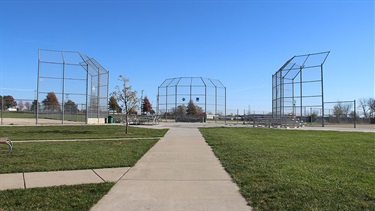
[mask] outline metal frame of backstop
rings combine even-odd
[[[297,118],[301,121],[305,120],[304,113],[304,107],[314,108],[318,108],[323,112],[322,116],[324,116],[324,97],[323,74],[323,66],[326,60],[329,55],[330,51],[323,52],[301,55],[297,55],[288,60],[276,73],[272,75],[272,117],[273,121],[282,122],[290,117]],[[324,119],[323,117],[321,123],[324,128]]]
[[[76,105],[74,111],[81,113],[79,115],[83,117],[83,121],[87,124],[93,124],[104,123],[108,113],[108,104],[109,72],[93,58],[76,51],[70,51],[38,49],[38,64],[36,116],[36,124],[38,124],[38,119],[41,118],[61,119],[63,125],[65,120],[68,120],[68,112],[71,112],[65,106],[68,101]],[[54,93],[59,101],[59,105],[54,105],[55,107],[46,106],[41,99],[50,92]]]
[[[160,115],[165,115],[165,116],[180,105],[187,105],[191,99],[197,106],[199,106],[202,108],[206,114],[212,114],[212,118],[216,120],[226,118],[226,87],[222,84],[220,80],[200,77],[178,77],[166,79],[158,88],[157,103],[157,114]]]

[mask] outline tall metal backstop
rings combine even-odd
[[[320,110],[323,112],[321,115],[324,117],[324,96],[323,75],[323,66],[330,52],[331,51],[322,52],[295,56],[288,60],[276,73],[272,75],[272,119],[281,123],[287,121],[291,118],[299,118],[300,121],[307,121],[308,116],[304,115],[307,108],[315,108]],[[322,126],[324,126],[324,118],[322,120]]]
[[[199,77],[179,77],[167,79],[158,87],[157,106],[157,114],[167,118],[178,120],[183,113],[175,111],[179,108],[187,107],[190,101],[201,108],[207,119],[225,120],[226,116],[226,87],[219,81],[221,80]]]
[[[65,121],[77,121],[89,124],[93,124],[104,123],[108,113],[108,104],[109,72],[93,58],[76,51],[69,51],[38,49],[38,67],[37,90],[37,99],[34,103],[36,114],[36,125],[39,118],[58,119],[63,125]],[[57,97],[54,100],[53,95]]]

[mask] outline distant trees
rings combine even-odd
[[[184,105],[180,105],[176,108],[174,108],[172,112],[174,113],[172,114],[178,117],[182,117],[182,118],[186,117],[187,111],[187,107]]]
[[[23,111],[24,108],[24,104],[22,100],[21,99],[18,103],[18,105],[19,111]]]
[[[338,122],[342,121],[341,120],[341,118],[346,118],[350,116],[350,111],[352,110],[353,106],[353,104],[351,103],[338,102],[333,108],[333,114]]]
[[[25,106],[28,112],[29,111],[31,110],[31,103],[30,102],[27,102],[26,101]]]
[[[108,107],[109,105],[109,111],[112,111],[113,115],[116,111],[116,113],[121,113],[122,111],[122,110],[115,97],[113,96],[111,96],[109,100]]]
[[[373,98],[369,98],[368,102],[370,113],[370,117],[374,117],[375,115],[375,99]]]
[[[42,102],[44,107],[43,108],[44,110],[55,111],[59,111],[61,110],[59,101],[54,92],[49,92],[46,97]]]
[[[40,108],[40,103],[36,100],[34,100],[30,108],[30,111],[34,111],[32,112],[36,113],[37,109]]]
[[[193,100],[190,100],[187,106],[183,105],[179,105],[178,107],[173,109],[173,114],[178,117],[182,117],[183,118],[187,116],[198,116],[204,113],[202,108],[194,104]]]
[[[194,104],[193,100],[190,100],[187,106],[187,115],[194,116],[195,116],[199,115],[203,113],[203,109],[200,107]]]
[[[2,108],[7,109],[12,108],[17,106],[17,104],[13,97],[14,96],[8,95],[6,96],[0,96],[0,108]]]
[[[363,116],[363,117],[367,119],[367,118],[374,117],[375,109],[375,99],[373,98],[360,98],[358,108],[360,109]]]
[[[69,101],[65,102],[64,107],[64,112],[72,114],[74,114],[78,113],[78,105],[73,101],[71,100],[67,100]]]
[[[141,108],[142,113],[149,113],[151,114],[155,113],[153,109],[152,110],[152,106],[147,96],[145,96],[143,100],[142,107],[141,106],[142,110]]]

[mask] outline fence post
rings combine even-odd
[[[357,112],[355,99],[354,101],[354,128],[357,128]]]

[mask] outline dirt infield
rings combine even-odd
[[[3,126],[10,125],[27,126],[36,125],[36,119],[32,118],[3,118],[2,121],[1,120]],[[45,119],[38,119],[38,125],[62,125],[62,121],[61,120]],[[85,124],[84,122],[80,122],[64,121],[64,125],[81,125]]]

